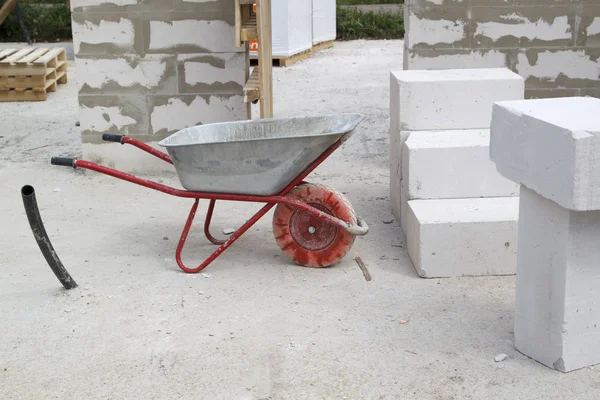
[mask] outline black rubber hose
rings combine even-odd
[[[72,289],[77,287],[76,283],[63,265],[55,251],[45,230],[38,207],[34,188],[30,185],[26,185],[22,187],[21,192],[26,214],[33,234],[42,253],[50,267],[65,289]]]

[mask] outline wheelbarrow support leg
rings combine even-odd
[[[204,232],[207,239],[212,243],[216,245],[221,245],[225,243],[225,240],[221,240],[214,238],[210,232],[210,225],[215,206],[216,200],[212,199],[214,200],[210,200],[210,203],[207,212],[205,220],[204,228]]]
[[[211,254],[201,265],[196,268],[189,268],[184,265],[181,258],[181,254],[198,208],[199,199],[196,199],[192,207],[180,238],[176,252],[176,260],[178,265],[184,272],[191,273],[197,273],[203,270],[209,265],[218,257],[242,235],[275,206],[274,202],[267,204],[235,232],[230,238],[220,245],[218,249]]]

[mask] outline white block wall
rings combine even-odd
[[[136,149],[131,150],[118,144],[102,142],[101,138],[104,133],[127,135],[152,145],[180,129],[199,124],[245,119],[249,117],[248,106],[243,100],[243,89],[248,73],[244,48],[235,47],[235,20],[233,2],[228,0],[196,1],[178,0],[71,0],[73,36],[82,140],[82,157],[131,172],[143,172],[164,169],[172,172],[172,166],[148,156]]]
[[[509,102],[500,102],[494,106],[494,116],[492,124],[491,157],[500,173],[513,181],[523,184],[565,208],[580,211],[600,209],[600,138],[600,99],[579,97]]]
[[[523,76],[526,82],[526,98],[536,98],[586,96],[600,97],[600,58],[598,54],[600,39],[600,3],[596,0],[417,0],[406,0],[405,4],[404,21],[406,31],[404,45],[404,69],[413,70],[507,67]]]
[[[547,366],[565,372],[600,363],[600,255],[600,211],[587,211],[581,212],[568,210],[534,192],[523,185],[520,196],[520,209],[516,287],[515,345],[518,350]]]
[[[514,196],[518,195],[518,185],[501,176],[496,170],[494,163],[489,158],[489,147],[490,133],[489,129],[462,130],[422,131],[410,136],[403,146],[402,165],[402,179],[406,184],[408,199],[440,199]]]
[[[434,200],[412,200],[408,202],[406,226],[407,247],[409,255],[419,276],[428,278],[443,277],[514,274],[516,266],[517,223],[518,217],[518,197],[505,198],[456,199]]]

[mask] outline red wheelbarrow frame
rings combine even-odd
[[[305,178],[344,142],[343,138],[332,145],[313,162],[282,190],[275,196],[265,196],[188,191],[175,188],[155,182],[143,179],[130,174],[87,161],[70,158],[52,157],[51,164],[76,168],[88,169],[126,181],[178,197],[195,199],[179,240],[176,252],[176,260],[179,267],[187,273],[198,273],[208,266],[259,220],[277,204],[284,203],[296,208],[310,213],[355,235],[362,236],[368,232],[368,226],[363,220],[359,219],[358,224],[354,226],[309,205],[285,196],[296,186],[303,183]],[[212,236],[210,232],[210,225],[215,205],[217,200],[267,203],[264,207],[257,212],[225,241],[219,240]],[[181,254],[197,211],[199,199],[210,200],[204,224],[204,234],[210,242],[220,246],[201,264],[195,268],[187,268],[181,260]],[[168,155],[144,143],[129,137],[120,135],[104,134],[102,140],[132,145],[166,162],[173,164]]]

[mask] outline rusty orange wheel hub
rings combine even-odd
[[[311,267],[327,267],[339,262],[347,253],[353,245],[355,236],[345,230],[325,221],[314,215],[285,204],[279,204],[275,210],[273,221],[274,236],[279,246],[286,255],[295,262],[301,265]],[[350,204],[343,194],[334,189],[324,185],[310,184],[306,183],[296,187],[287,195],[297,200],[305,203],[323,212],[331,215],[356,226],[356,215]]]

